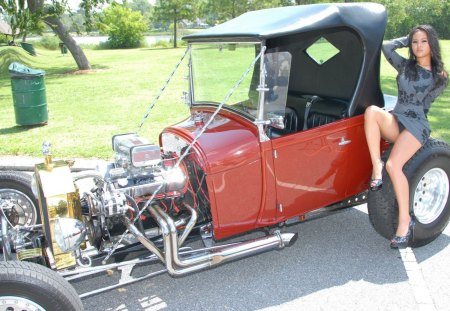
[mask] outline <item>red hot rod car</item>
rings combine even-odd
[[[162,262],[170,275],[182,275],[245,256],[290,245],[296,240],[296,233],[289,233],[289,225],[319,214],[367,202],[370,220],[377,231],[388,239],[394,234],[397,220],[396,202],[388,176],[384,173],[385,185],[381,191],[367,194],[371,165],[363,128],[363,113],[368,105],[390,108],[396,99],[382,94],[379,81],[380,53],[387,17],[384,6],[372,3],[324,4],[286,7],[250,12],[218,26],[184,37],[189,45],[184,56],[189,59],[189,92],[184,93],[192,114],[182,122],[165,128],[160,135],[159,145],[150,144],[136,133],[117,135],[111,139],[116,160],[103,171],[72,173],[66,161],[53,161],[45,144],[45,163],[36,165],[33,177],[15,172],[0,172],[0,212],[4,261],[0,265],[0,300],[4,305],[19,306],[30,303],[37,309],[77,310],[82,308],[79,296],[67,281],[115,268],[151,261]],[[411,212],[418,222],[411,246],[425,245],[437,237],[448,223],[450,212],[449,202],[450,148],[443,142],[431,138],[406,165],[405,172],[410,180],[411,196]],[[267,235],[256,239],[227,243],[224,239],[263,228]],[[186,243],[195,238],[203,239],[205,248],[189,250]],[[81,298],[112,288],[112,286],[81,294]],[[35,271],[46,275],[45,280],[24,271]],[[116,286],[140,279],[130,276]],[[380,146],[389,154],[389,143],[382,141]]]

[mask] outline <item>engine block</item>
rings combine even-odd
[[[112,141],[112,146],[115,153],[115,166],[116,170],[111,170],[110,173],[112,178],[127,177],[143,177],[150,174],[153,168],[161,166],[161,156],[160,147],[156,145],[147,143],[147,140],[134,133],[130,133],[128,134],[121,134],[113,136]]]

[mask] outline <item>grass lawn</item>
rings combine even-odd
[[[41,143],[47,139],[53,143],[53,153],[55,157],[81,157],[109,159],[112,155],[111,144],[111,135],[135,131],[153,99],[184,52],[184,48],[176,49],[158,49],[100,50],[84,49],[95,71],[82,74],[73,71],[77,68],[71,55],[61,55],[59,51],[37,50],[39,56],[35,57],[28,56],[21,48],[0,47],[0,155],[24,155],[41,156]],[[12,98],[11,85],[7,67],[12,60],[17,60],[33,68],[45,69],[46,73],[45,80],[49,116],[48,125],[29,127],[16,126]],[[188,109],[181,100],[182,92],[187,90],[187,82],[184,78],[187,74],[187,63],[184,63],[159,101],[140,133],[154,143],[158,143],[158,134],[165,126],[178,122],[188,116]],[[429,115],[433,136],[450,142],[450,90],[448,87],[444,94],[434,103]],[[383,91],[388,94],[396,95],[395,71],[382,57],[381,78]],[[450,41],[442,41],[442,50],[447,69],[450,70]]]
[[[96,72],[84,74],[73,73],[76,66],[72,57],[68,55],[62,55],[57,51],[38,50],[38,57],[27,56],[18,48],[20,55],[20,61],[33,67],[46,70],[45,83],[49,114],[48,126],[24,127],[16,126],[9,75],[6,66],[2,64],[4,57],[0,57],[0,67],[2,71],[0,78],[0,155],[18,155],[23,154],[41,156],[40,146],[45,139],[53,143],[53,154],[57,157],[87,157],[110,158],[112,154],[111,145],[111,135],[135,131],[153,99],[184,52],[184,49],[175,49],[88,50],[84,50]],[[181,66],[173,81],[166,90],[140,132],[144,136],[157,144],[158,134],[163,127],[174,123],[188,116],[188,107],[181,102],[182,90],[187,90],[185,77],[187,73],[187,64]]]

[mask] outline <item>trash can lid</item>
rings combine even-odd
[[[10,74],[12,78],[31,78],[39,76],[43,76],[45,73],[45,71],[41,69],[33,69],[26,66],[22,64],[17,62],[12,62],[8,68]]]

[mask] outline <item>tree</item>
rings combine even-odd
[[[155,7],[154,16],[154,20],[162,22],[173,22],[174,27],[174,33],[173,38],[174,48],[178,47],[177,46],[177,23],[183,19],[193,20],[196,15],[196,2],[188,0],[160,0]]]
[[[221,23],[225,21],[236,17],[250,10],[248,3],[246,1],[232,0],[213,0],[209,1],[208,0],[207,9],[210,12],[215,12],[217,15],[217,23]]]
[[[61,17],[68,9],[68,0],[26,0],[29,10],[33,14],[37,16],[51,28],[52,30],[66,46],[72,55],[80,70],[86,70],[91,69],[90,63],[83,51],[76,42],[70,35],[64,24],[61,22]],[[92,24],[95,9],[101,5],[106,3],[110,0],[81,0],[80,8],[84,10],[86,20],[85,25],[89,31]],[[25,0],[17,0],[24,2]]]
[[[208,23],[213,24],[222,23],[228,20],[236,17],[246,12],[260,9],[277,7],[284,6],[295,5],[297,1],[291,0],[250,0],[246,1],[238,0],[206,0],[202,7],[203,14],[207,17]]]
[[[149,18],[152,12],[152,5],[147,1],[149,0],[134,0],[131,2],[127,2],[127,6],[132,10],[141,12],[142,16],[145,18]]]
[[[385,5],[388,14],[388,18],[385,38],[391,38],[405,35],[413,26],[421,24],[430,24],[436,29],[441,38],[450,38],[450,23],[448,22],[450,18],[450,1],[446,0],[374,0],[372,1]],[[248,0],[244,1],[240,0],[201,0],[202,8],[201,12],[209,24],[214,24],[221,23],[240,15],[248,11],[265,8],[292,5],[301,5],[330,2],[362,2],[365,0]]]
[[[91,27],[86,27],[86,20],[85,13],[83,9],[79,9],[75,11],[71,10],[65,13],[61,16],[61,20],[63,24],[67,27],[69,32],[74,33],[80,34],[81,33],[88,33],[91,31],[98,31],[96,24],[98,22],[97,18],[95,24]]]
[[[108,42],[112,48],[131,48],[138,47],[143,37],[143,33],[149,28],[143,17],[139,11],[134,12],[130,8],[123,5],[114,4],[103,11],[103,15],[100,19],[99,27],[102,32],[109,35]]]
[[[449,10],[450,6],[449,1],[437,0],[430,0],[426,1],[416,0],[379,0],[378,2],[386,6],[388,14],[388,21],[385,38],[392,38],[406,35],[411,28],[420,24],[430,24],[435,28],[442,38],[450,38]]]
[[[22,0],[0,0],[0,12],[5,16],[11,27],[12,31],[13,43],[16,36],[22,36],[22,41],[26,41],[27,33],[32,33],[41,34],[45,27],[45,26],[36,14],[32,14],[28,8],[27,3]]]
[[[44,4],[44,0],[27,0],[28,6],[31,13],[39,16],[52,30],[67,47],[71,53],[80,70],[85,70],[92,69],[89,62],[83,51],[76,42],[70,35],[60,18],[66,9],[66,1],[62,0],[60,2],[57,0],[52,0],[52,4]]]

